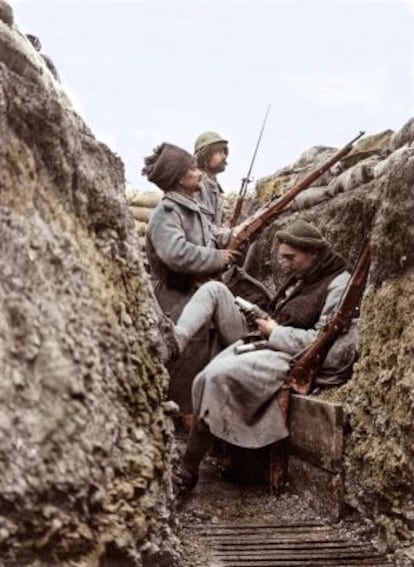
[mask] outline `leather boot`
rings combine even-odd
[[[198,481],[199,466],[202,460],[209,448],[212,440],[212,436],[206,423],[201,420],[197,420],[191,430],[188,439],[187,446],[182,463],[175,477],[174,482],[177,496],[180,497],[195,487]]]

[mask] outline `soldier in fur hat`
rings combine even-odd
[[[284,438],[288,433],[276,396],[288,373],[291,359],[315,339],[317,331],[339,304],[350,277],[344,259],[335,253],[316,227],[299,219],[283,230],[277,231],[279,264],[287,277],[268,307],[268,315],[255,320],[262,335],[260,349],[241,347],[248,330],[246,319],[235,304],[233,294],[220,282],[210,282],[201,286],[184,309],[175,327],[175,337],[181,350],[200,325],[213,321],[222,343],[229,346],[214,358],[195,378],[192,389],[193,406],[197,419],[190,433],[183,464],[177,478],[178,485],[185,489],[191,489],[197,482],[199,465],[208,448],[212,435],[239,447],[256,448],[268,445]],[[324,383],[337,384],[349,378],[356,351],[357,329],[354,323],[347,333],[341,336],[331,348],[323,366]]]
[[[151,156],[145,157],[145,165],[142,172],[148,179],[164,191],[164,197],[151,216],[147,229],[146,240],[147,252],[155,294],[163,311],[175,322],[185,305],[196,290],[198,280],[222,272],[234,259],[238,252],[224,249],[233,233],[229,229],[216,233],[194,197],[198,189],[201,173],[195,163],[193,156],[181,148],[169,143],[163,143],[155,149]],[[192,413],[190,392],[192,379],[209,360],[209,324],[201,326],[188,345],[179,361],[169,365],[171,379],[170,388],[170,397],[179,404],[184,414]]]

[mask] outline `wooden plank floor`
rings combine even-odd
[[[214,524],[198,526],[193,525],[188,527],[208,549],[212,560],[208,567],[325,567],[376,566],[387,567],[395,564],[385,556],[380,554],[368,542],[361,542],[346,536],[342,536],[334,526],[306,522],[299,524],[280,525],[274,524]]]

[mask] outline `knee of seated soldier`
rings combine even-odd
[[[227,287],[224,283],[217,281],[213,280],[213,281],[206,282],[203,286],[205,290],[209,291],[211,293],[216,294],[223,293],[223,289],[225,292],[229,292],[228,288]]]

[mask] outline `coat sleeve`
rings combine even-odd
[[[319,319],[314,328],[306,330],[288,326],[277,325],[274,329],[269,337],[269,344],[270,348],[284,352],[293,356],[307,347],[313,342],[319,329],[324,325],[328,316],[335,311],[340,302],[350,277],[349,272],[343,272],[334,278],[328,287],[328,293]]]
[[[217,226],[218,225],[212,225],[212,232],[216,239],[217,244],[218,248],[226,248],[226,247],[230,241],[231,238],[233,233],[233,230]]]
[[[148,236],[154,247],[157,255],[164,264],[174,271],[185,274],[198,275],[211,274],[225,269],[226,264],[218,249],[194,244],[188,241],[178,213],[174,210],[169,210],[166,214],[161,210],[152,217],[148,230]]]

